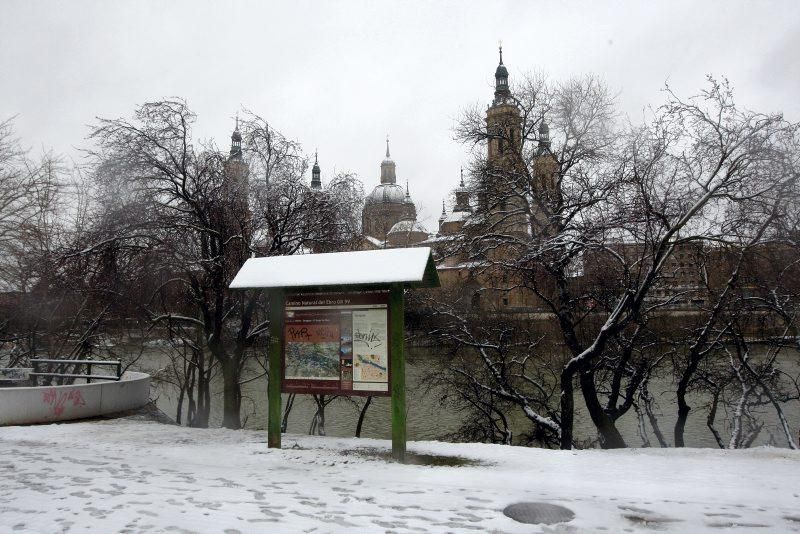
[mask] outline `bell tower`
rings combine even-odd
[[[499,63],[495,72],[495,87],[494,98],[487,111],[486,121],[489,140],[488,154],[490,162],[505,166],[513,153],[519,154],[519,149],[521,141],[521,118],[520,113],[509,87],[509,73],[503,62],[502,44],[499,48]]]
[[[526,212],[527,204],[524,185],[525,165],[522,147],[522,120],[520,111],[509,85],[509,73],[503,62],[503,49],[501,44],[499,48],[499,63],[495,71],[495,85],[494,98],[486,113],[486,131],[488,142],[486,175],[483,179],[479,201],[483,209],[488,212],[489,222],[495,231],[513,234],[529,234]]]
[[[249,255],[251,243],[252,215],[249,204],[249,168],[243,156],[242,143],[242,137],[237,116],[234,130],[231,135],[231,144],[229,156],[224,163],[223,174],[222,201],[220,205],[221,224],[220,232],[227,236],[225,242],[227,247],[232,247],[232,251],[227,260],[225,267],[229,274],[235,274]]]
[[[534,197],[533,207],[532,228],[535,235],[546,235],[549,231],[550,219],[549,214],[553,206],[560,204],[562,200],[559,179],[559,166],[557,158],[551,149],[550,130],[543,117],[538,128],[538,142],[533,160],[532,171],[532,193]]]
[[[322,190],[321,177],[321,172],[320,167],[318,163],[318,154],[315,150],[315,160],[314,165],[312,169],[312,179],[310,185],[311,189],[318,190]]]
[[[231,159],[242,159],[242,147],[241,149],[242,138],[241,134],[239,130],[239,125],[238,116],[237,114],[235,128],[231,136],[231,142],[230,155]]]

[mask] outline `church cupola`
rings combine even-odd
[[[386,141],[386,151],[385,158],[381,164],[381,184],[396,184],[396,167],[395,162],[390,158],[389,139],[387,134]]]
[[[315,153],[315,161],[314,165],[312,169],[312,173],[311,188],[314,189],[319,190],[322,188],[321,179],[321,175],[320,168],[318,162],[318,155],[316,150]]]
[[[509,99],[511,95],[508,83],[508,71],[503,63],[502,52],[502,44],[499,48],[499,63],[495,73],[495,78],[496,82],[495,89],[495,95],[494,104],[500,104],[505,103],[507,99]]]
[[[472,210],[470,203],[470,193],[465,183],[463,173],[463,169],[462,167],[459,187],[455,190],[456,204],[454,208],[454,212],[471,212]]]
[[[549,135],[549,127],[547,123],[543,119],[539,126],[538,133],[538,154],[542,154],[550,151],[551,143]]]
[[[242,138],[241,134],[239,130],[238,119],[237,115],[235,129],[231,136],[231,143],[230,156],[233,158],[241,159],[242,155],[242,151],[241,146]]]

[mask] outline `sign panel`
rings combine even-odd
[[[389,292],[384,290],[347,293],[302,293],[285,295],[284,335],[282,351],[282,392],[342,395],[365,395],[386,396],[390,395],[389,380]]]

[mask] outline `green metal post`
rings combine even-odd
[[[404,321],[404,300],[403,287],[399,285],[393,285],[390,290],[389,308],[390,318],[390,343],[391,365],[390,369],[391,391],[392,435],[392,455],[395,460],[405,463],[406,443],[406,401],[405,384]]]
[[[284,291],[280,289],[274,289],[269,292],[270,322],[270,338],[268,352],[269,379],[268,384],[268,448],[281,448],[281,355],[284,318]]]

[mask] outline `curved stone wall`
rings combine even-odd
[[[0,388],[0,426],[39,423],[45,423],[85,418],[139,408],[147,404],[149,400],[150,384],[150,374],[129,371],[125,373],[120,381],[108,381],[85,384],[58,386]]]

